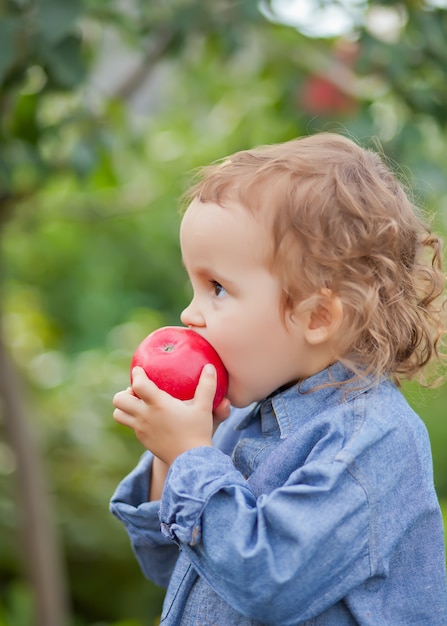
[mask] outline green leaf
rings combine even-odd
[[[14,112],[14,116],[12,122],[12,131],[15,136],[31,144],[36,145],[39,139],[39,131],[36,119],[37,103],[37,96],[33,94],[31,95],[23,95],[18,98]]]
[[[39,5],[39,10],[37,19],[38,27],[41,37],[45,39],[48,44],[52,46],[66,37],[72,31],[76,21],[80,17],[82,10],[81,0],[40,0]]]
[[[1,44],[0,63],[0,85],[6,74],[15,61],[18,53],[18,36],[21,26],[19,19],[9,18],[2,18],[0,21],[0,40]]]
[[[69,35],[53,48],[44,50],[43,54],[48,74],[52,82],[58,87],[65,89],[74,89],[84,78],[86,70],[81,53],[81,42],[78,36],[73,35]]]

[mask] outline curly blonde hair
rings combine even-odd
[[[287,142],[238,152],[222,162],[203,168],[198,181],[186,194],[189,200],[196,197],[203,202],[215,202],[223,206],[229,201],[237,201],[255,214],[267,215],[272,228],[273,252],[270,260],[272,271],[281,279],[284,311],[300,302],[303,308],[311,306],[315,295],[326,287],[340,298],[345,313],[339,339],[339,359],[357,375],[391,376],[397,383],[402,378],[421,378],[422,369],[430,362],[442,362],[441,339],[445,331],[444,309],[445,297],[441,255],[441,240],[432,232],[396,175],[377,152],[362,147],[350,139],[334,133],[320,133]]]

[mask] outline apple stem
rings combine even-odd
[[[167,345],[163,346],[163,351],[166,352],[172,352],[174,350],[175,346],[175,345],[171,343],[169,344],[165,344]]]

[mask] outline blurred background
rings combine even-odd
[[[447,0],[403,0],[399,2],[356,0],[213,1],[187,0],[1,0],[0,11],[0,626],[151,626],[156,625],[164,592],[143,579],[122,526],[108,513],[108,501],[120,479],[133,467],[143,450],[131,431],[113,423],[111,397],[128,384],[130,356],[145,335],[160,325],[179,324],[179,314],[190,296],[180,259],[178,242],[179,198],[189,184],[193,170],[238,149],[282,141],[324,129],[355,135],[365,146],[380,147],[414,189],[417,200],[428,210],[438,231],[447,231]],[[403,390],[427,424],[433,445],[436,487],[444,509],[447,502],[447,387],[426,391],[408,384]]]

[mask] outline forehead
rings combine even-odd
[[[231,202],[223,206],[213,202],[202,202],[195,198],[187,209],[183,217],[180,228],[180,242],[185,262],[199,256],[205,256],[211,259],[215,258],[219,255],[245,255],[246,262],[249,256],[252,261],[265,264],[265,260],[270,249],[269,234],[265,225],[254,215],[239,203]]]

